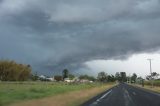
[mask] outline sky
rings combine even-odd
[[[103,71],[108,73],[109,74],[113,74],[113,75],[117,72],[126,72],[127,75],[130,76],[134,73],[137,73],[139,77],[140,76],[144,78],[148,75],[150,75],[150,64],[148,60],[148,59],[152,59],[151,64],[151,68],[153,73],[154,72],[160,73],[159,67],[160,65],[160,55],[158,53],[150,54],[142,53],[144,54],[136,54],[131,56],[126,60],[96,60],[88,62],[85,63],[89,69],[89,70],[93,70],[94,72]]]
[[[80,74],[84,73],[94,75],[101,71],[104,71],[110,74],[114,74],[118,71],[125,71],[129,74],[135,72],[144,77],[148,72],[148,65],[146,59],[149,58],[154,58],[153,67],[153,71],[160,72],[158,65],[160,62],[159,54],[160,46],[160,7],[160,0],[0,0],[0,58],[3,59],[15,60],[17,62],[31,65],[34,72],[38,72],[40,74],[44,74],[48,75],[61,73],[64,68],[70,69],[71,73]]]

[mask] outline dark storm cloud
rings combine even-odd
[[[44,0],[0,0],[0,46],[1,51],[0,53],[0,57],[6,59],[11,59],[15,60],[19,62],[27,63],[31,64],[36,71],[38,70],[44,73],[53,73],[50,70],[58,71],[64,68],[68,68],[72,70],[76,70],[81,67],[85,67],[83,64],[84,62],[99,59],[124,59],[135,53],[147,52],[151,52],[159,50],[160,46],[160,35],[159,37],[160,29],[159,31],[160,23],[160,0],[125,0],[121,1],[113,0],[78,0],[80,1],[74,0]]]

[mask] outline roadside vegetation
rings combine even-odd
[[[125,72],[118,72],[117,71],[115,75],[110,75],[103,71],[98,73],[96,77],[87,75],[82,73],[82,75],[77,76],[72,73],[67,69],[62,70],[61,74],[47,76],[45,75],[39,75],[36,71],[36,73],[32,72],[32,67],[29,65],[16,63],[15,61],[1,60],[0,63],[0,106],[6,106],[12,104],[16,104],[15,106],[22,106],[22,103],[21,105],[17,105],[20,102],[24,103],[23,106],[27,106],[29,105],[24,101],[26,101],[30,103],[30,101],[35,101],[33,105],[34,106],[37,101],[37,99],[41,101],[42,100],[47,101],[51,99],[56,101],[53,102],[58,106],[58,104],[56,104],[62,100],[64,100],[59,106],[73,106],[78,105],[82,103],[101,92],[114,86],[116,81],[117,82],[126,82],[140,87],[140,85],[147,89],[149,89],[153,90],[157,92],[160,92],[160,81],[159,74],[155,72],[154,71],[151,75],[147,75],[145,79],[139,76],[135,73],[134,72],[131,76],[127,76]],[[73,97],[72,99],[68,98],[67,99],[68,92]],[[151,82],[153,81],[154,88],[151,88],[152,83]],[[39,103],[37,106],[41,106]],[[64,105],[64,104],[68,104],[69,105]],[[44,99],[47,98],[49,99]],[[46,102],[49,103],[51,102]],[[46,105],[49,106],[51,105]]]
[[[18,64],[14,61],[2,60],[4,61],[0,61],[0,80],[3,81],[23,81],[27,80],[31,73],[31,66],[29,65],[22,64]]]
[[[6,106],[15,103],[23,102],[24,101],[33,100],[51,97],[57,97],[58,95],[62,95],[61,99],[64,99],[64,103],[65,101],[69,104],[72,105],[72,103],[77,104],[81,103],[88,99],[88,98],[92,97],[101,92],[113,86],[114,86],[114,82],[116,81],[116,77],[113,75],[108,75],[107,73],[103,72],[98,73],[97,77],[86,75],[85,74],[77,76],[76,76],[68,71],[70,70],[66,69],[62,70],[61,74],[57,75],[53,75],[52,77],[43,75],[39,75],[38,73],[33,73],[30,65],[16,63],[15,61],[3,60],[1,60],[0,63],[0,106]],[[72,101],[68,100],[69,102],[62,97],[65,97],[66,93],[71,93],[73,96],[72,92],[76,92],[81,93],[85,92],[85,94],[80,96],[76,95],[75,99],[72,98]]]
[[[145,89],[150,90],[155,92],[160,93],[160,86],[156,86],[152,87],[151,85],[147,85],[143,86],[138,84],[135,84],[135,86]]]
[[[153,83],[154,86],[159,86],[160,88],[160,80],[154,80]],[[147,85],[151,86],[151,81],[146,81],[144,82],[146,86]]]
[[[159,79],[160,74],[156,73],[157,72],[153,72],[151,75],[147,75],[146,78],[146,79],[141,78],[143,77],[136,77],[138,76],[134,73],[132,76],[132,77],[129,78],[128,83],[132,84],[132,85],[146,89],[160,93],[160,77]],[[134,79],[133,77],[134,75]]]
[[[0,85],[0,106],[3,106],[8,105],[12,103],[23,101],[25,100],[29,100],[41,98],[51,96],[58,96],[56,95],[62,94],[62,95],[66,93],[71,92],[83,90],[90,90],[90,89],[98,87],[99,88],[104,88],[105,86],[105,84],[99,83],[87,83],[75,84],[71,84],[60,82],[62,83],[50,82],[7,82],[1,82]]]
[[[141,83],[137,83],[133,85],[139,87],[146,89],[159,93],[160,93],[160,80],[154,80],[153,83],[153,88],[152,86],[152,82],[150,81],[144,81],[144,85],[142,85]]]

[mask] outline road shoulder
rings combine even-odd
[[[89,100],[79,106],[88,106],[95,103],[106,96],[111,92],[112,92],[112,89],[117,86],[119,86],[117,84],[113,86],[98,94],[98,95],[91,98]]]
[[[156,87],[152,88],[150,86],[146,86],[142,87],[141,85],[133,84],[127,84],[129,85],[136,88],[144,91],[150,93],[157,95],[159,95],[160,97],[160,87]]]

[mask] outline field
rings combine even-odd
[[[5,106],[21,102],[24,102],[30,100],[35,100],[43,98],[57,97],[61,95],[63,98],[65,94],[73,92],[77,93],[80,91],[84,91],[89,92],[91,88],[93,90],[94,90],[98,88],[97,93],[99,93],[106,89],[108,87],[108,88],[112,86],[114,84],[110,84],[110,86],[102,84],[98,83],[78,84],[69,84],[65,83],[47,82],[15,82],[17,83],[9,82],[0,82],[0,106]],[[94,91],[94,92],[85,96],[86,99],[90,97],[90,95],[96,95],[96,91]],[[84,101],[82,96],[82,98],[78,98],[82,100],[81,102]],[[76,101],[71,101],[71,102],[76,103]],[[69,103],[71,104],[73,103]],[[87,90],[89,91],[86,91]]]

